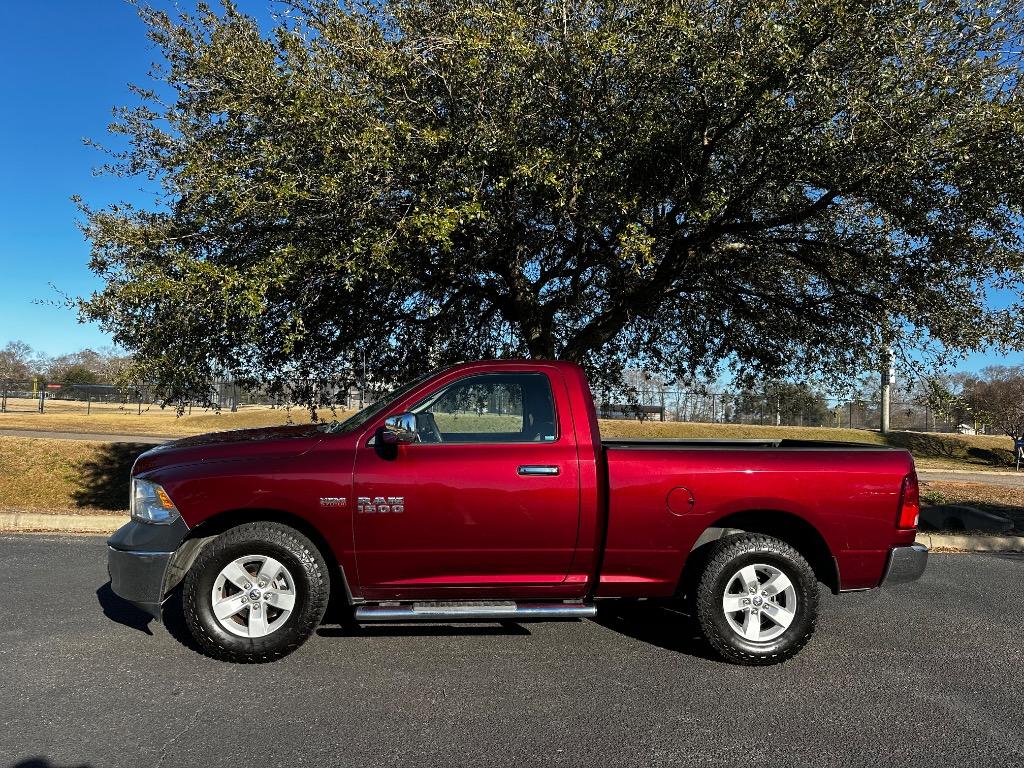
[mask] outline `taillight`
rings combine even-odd
[[[904,478],[901,491],[899,514],[896,527],[903,529],[913,529],[918,526],[920,510],[919,488],[916,473],[911,473]]]

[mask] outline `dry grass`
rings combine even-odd
[[[137,409],[100,411],[89,414],[52,408],[49,402],[45,413],[11,412],[0,414],[0,429],[28,430],[87,433],[179,437],[214,431],[281,425],[289,423],[307,423],[310,419],[309,412],[301,409],[287,409],[259,407],[245,407],[234,413],[228,411],[196,410],[190,415],[177,416],[174,409],[144,408],[140,416]],[[339,411],[334,414],[328,409],[318,411],[318,417],[323,420],[341,419],[351,412]]]
[[[1017,487],[968,482],[928,481],[922,483],[922,494],[936,503],[946,503],[999,506],[1024,509],[1024,487]]]
[[[922,484],[922,501],[927,504],[963,504],[1005,516],[1013,520],[1018,530],[1024,530],[1024,487],[941,481],[927,481]]]
[[[0,437],[0,509],[82,513],[125,510],[129,472],[135,457],[150,446],[136,444],[7,437]],[[634,422],[622,421],[601,421],[602,433],[612,437],[704,437],[749,438],[781,437],[837,440],[882,444],[881,434],[856,430]],[[916,453],[919,466],[982,469],[993,465],[985,463],[986,458],[1010,456],[1010,440],[1001,438],[899,433],[889,436],[890,443],[906,446]],[[943,500],[985,507],[1024,521],[1024,489],[973,483],[934,482],[927,483],[926,492],[940,494]],[[241,411],[236,414],[198,414],[177,420],[158,417],[151,420],[136,418],[135,425],[171,423],[178,434],[192,434],[218,428],[234,428],[285,423],[285,411],[263,409]],[[108,430],[115,433],[128,431],[123,422],[107,422]],[[83,424],[65,422],[53,429],[82,431]]]
[[[692,423],[613,420],[600,420],[602,436],[623,438],[658,437],[781,438],[840,441],[891,445],[910,449],[921,467],[987,469],[1012,466],[1012,443],[1008,437],[898,432],[885,437],[876,432],[852,429]],[[139,415],[136,410],[95,412],[91,414],[63,411],[48,404],[46,413],[13,412],[0,414],[0,429],[19,429],[58,432],[78,432],[178,437],[213,431],[309,422],[309,413],[301,409],[275,409],[263,407],[245,407],[236,412],[199,411],[180,417],[171,409],[148,408]],[[317,415],[322,419],[344,418],[349,412],[321,411]]]
[[[885,436],[877,432],[853,429],[719,424],[642,422],[618,420],[599,420],[601,432],[604,437],[637,438],[710,437],[741,439],[765,439],[780,438],[850,442],[903,447],[912,452],[919,467],[939,469],[964,469],[977,470],[1004,469],[1011,466],[1013,461],[1012,441],[1006,436],[974,436],[934,433],[895,432]]]
[[[0,437],[0,509],[43,511],[58,513],[86,514],[114,509],[127,509],[127,484],[125,480],[120,505],[105,504],[95,495],[88,492],[93,473],[89,468],[98,468],[104,460],[111,444],[77,441]]]

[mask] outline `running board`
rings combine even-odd
[[[572,618],[588,618],[596,615],[596,605],[580,603],[539,602],[535,603],[517,603],[513,601],[432,601],[407,604],[363,605],[356,608],[355,621],[362,622],[395,621],[482,620],[553,619]]]

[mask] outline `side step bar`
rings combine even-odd
[[[359,622],[403,621],[476,620],[557,619],[566,618],[588,618],[596,615],[596,606],[592,604],[551,602],[519,603],[512,601],[435,601],[407,604],[395,603],[357,606],[354,619]]]

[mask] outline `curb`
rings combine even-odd
[[[0,512],[0,532],[30,532],[111,534],[129,520],[127,512],[123,514],[97,515],[79,515],[20,512]]]
[[[916,542],[927,546],[930,550],[945,549],[966,552],[1024,552],[1024,536],[990,535],[986,534],[964,535],[919,533],[916,538]]]

